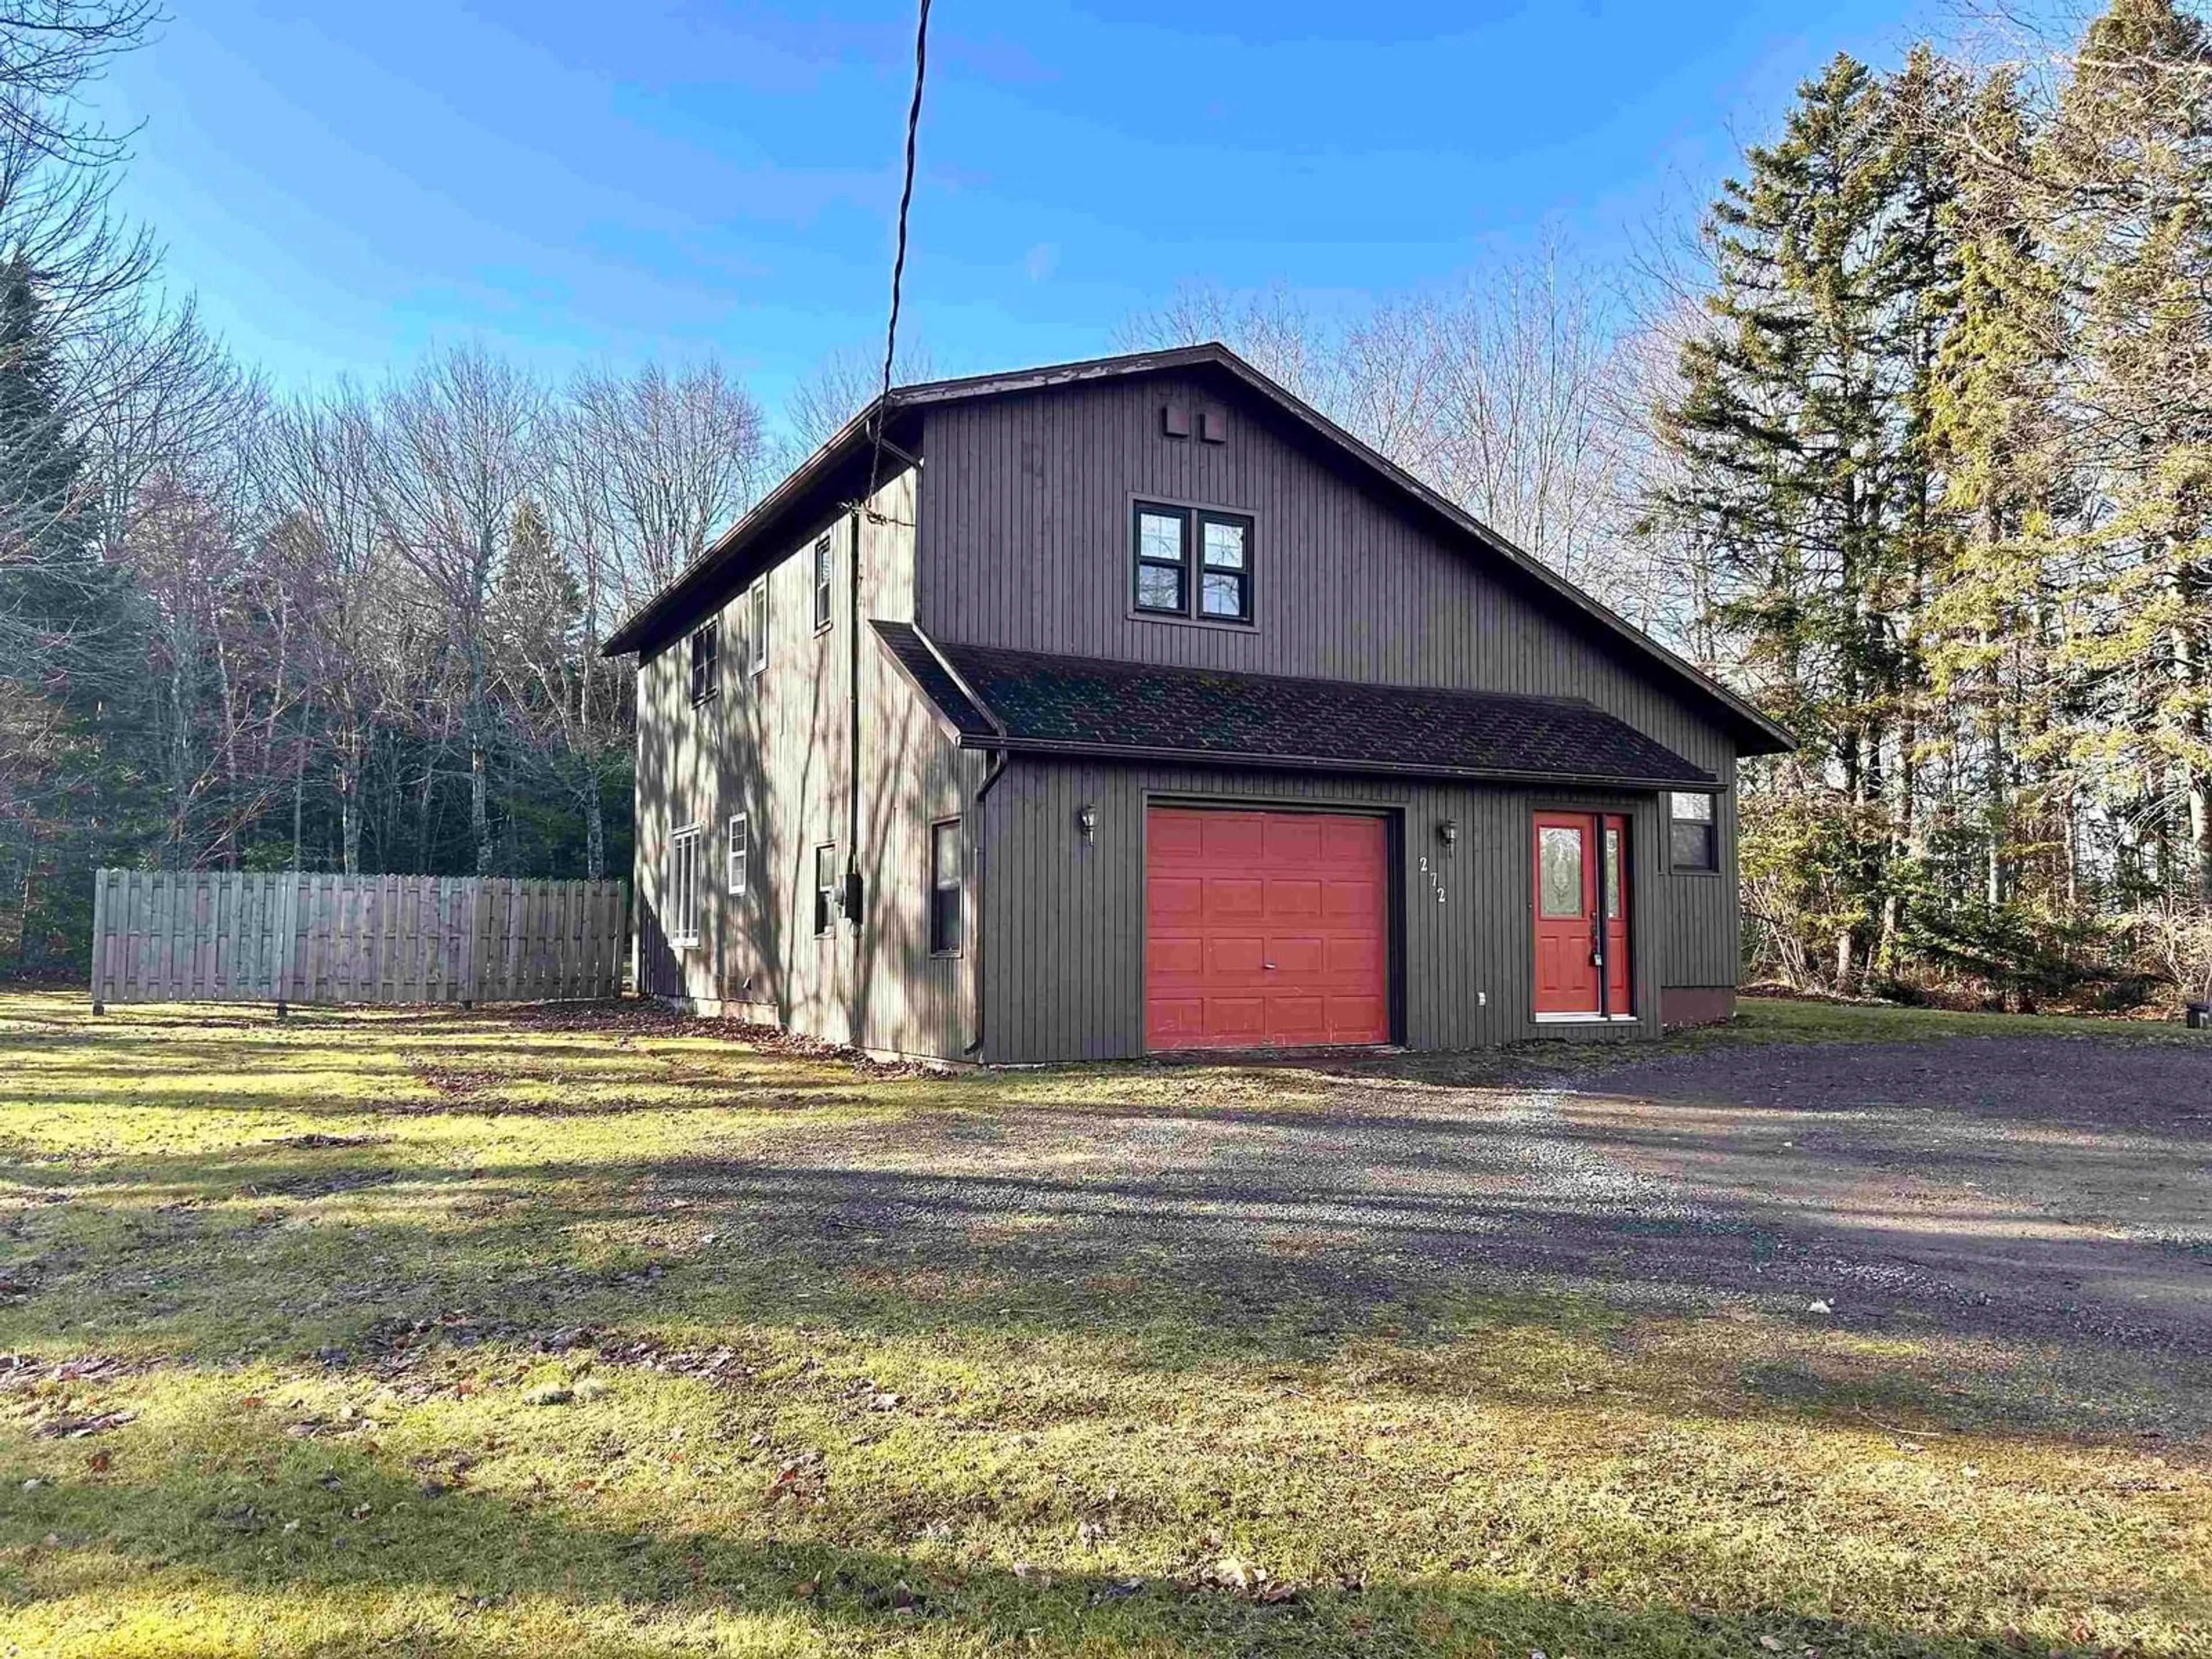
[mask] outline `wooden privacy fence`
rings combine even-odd
[[[100,870],[96,880],[92,963],[94,1011],[112,1001],[255,1000],[289,1004],[427,1004],[599,999],[619,994],[625,954],[626,890],[624,883],[393,876]]]

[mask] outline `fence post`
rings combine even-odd
[[[473,1011],[480,987],[479,967],[482,955],[477,938],[481,898],[484,883],[481,876],[466,880],[465,922],[461,942],[461,1001],[464,1011]]]
[[[629,885],[627,881],[616,881],[612,905],[612,938],[607,954],[607,984],[605,995],[617,1000],[622,994],[623,968],[626,957],[631,964],[634,984],[635,980],[635,946],[630,937]]]
[[[280,873],[278,896],[277,961],[274,988],[277,1018],[288,1018],[288,1006],[293,989],[293,950],[296,921],[299,872],[289,871]]]
[[[107,870],[102,868],[96,871],[92,938],[91,986],[93,1015],[104,1015],[105,1009],[102,994],[102,968],[106,953],[104,931],[106,910]]]

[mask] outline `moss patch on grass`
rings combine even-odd
[[[94,1021],[76,997],[0,998],[0,1643],[32,1654],[1553,1654],[2201,1653],[2212,1612],[2212,1487],[2202,1447],[2141,1439],[2061,1401],[2023,1413],[1993,1379],[2036,1361],[1996,1344],[1877,1338],[1748,1316],[1629,1314],[1598,1297],[1410,1291],[1338,1298],[1190,1282],[1141,1250],[1074,1277],[1036,1271],[1019,1212],[997,1217],[994,1249],[957,1269],[882,1236],[793,1239],[714,1180],[716,1164],[803,1149],[828,1162],[946,1114],[978,1135],[1026,1104],[1297,1110],[1345,1085],[1340,1071],[1129,1066],[996,1077],[901,1076],[746,1048],[702,1027],[630,1013],[575,1018],[125,1008]],[[1756,1004],[1725,1042],[1900,1036],[1893,1015]]]

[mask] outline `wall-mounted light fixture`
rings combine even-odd
[[[1446,818],[1437,823],[1437,834],[1441,842],[1448,848],[1456,845],[1459,833],[1459,826],[1456,819]]]
[[[1094,839],[1097,823],[1097,813],[1095,805],[1086,803],[1079,807],[1076,814],[1077,826],[1081,836],[1086,842]]]

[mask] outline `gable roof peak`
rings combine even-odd
[[[1747,754],[1783,753],[1797,746],[1792,734],[1754,705],[1680,656],[1261,371],[1221,341],[1207,342],[902,386],[873,399],[695,562],[620,627],[602,648],[605,654],[622,654],[663,641],[686,625],[721,573],[772,528],[805,511],[807,501],[849,481],[856,457],[866,453],[877,432],[903,411],[1194,368],[1218,369],[1254,398],[1365,475],[1413,510],[1441,523],[1451,535],[1476,543],[1550,600],[1573,612],[1627,655],[1720,714]]]

